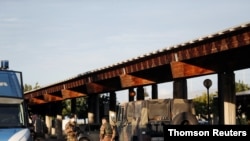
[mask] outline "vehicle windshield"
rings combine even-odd
[[[0,96],[11,97],[17,97],[22,98],[23,96],[21,86],[20,80],[21,74],[19,72],[7,71],[0,71]]]
[[[21,104],[0,104],[0,128],[4,128],[23,127],[24,125],[24,123],[25,119],[24,121],[23,109]]]

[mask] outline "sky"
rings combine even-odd
[[[9,65],[11,70],[15,70],[22,71],[24,84],[33,85],[37,83],[41,86],[45,86],[75,77],[79,74],[121,62],[154,51],[165,48],[205,36],[242,24],[250,22],[250,4],[248,0],[215,0],[206,1],[204,0],[153,0],[58,0],[0,0],[0,60],[9,60]],[[210,89],[216,91],[217,88],[216,75],[210,75],[188,80],[188,90],[191,98],[207,90],[203,85],[203,81],[208,78],[212,80],[213,84]],[[172,97],[172,83],[159,84],[158,90],[160,97]],[[250,75],[250,69],[242,70],[236,72],[236,81],[241,80],[245,83],[250,85],[250,78],[245,77]],[[121,92],[117,92],[118,100],[122,101],[128,97]],[[150,87],[145,89],[150,92]]]

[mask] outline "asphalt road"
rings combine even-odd
[[[55,137],[48,137],[44,138],[38,138],[34,140],[37,141],[66,141],[66,139],[62,138],[63,139],[59,139]]]
[[[34,140],[37,141],[66,141],[66,139],[62,139],[50,138],[48,139],[41,138]]]

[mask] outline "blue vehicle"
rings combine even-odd
[[[8,70],[8,61],[1,61],[0,76],[0,141],[32,141],[32,135],[29,126],[28,113],[26,104],[25,104],[23,92],[22,74],[21,72]]]

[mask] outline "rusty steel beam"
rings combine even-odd
[[[215,71],[208,69],[197,66],[190,64],[189,64],[182,62],[171,62],[172,77],[175,79],[180,78],[185,78],[197,76],[206,75],[215,73]]]
[[[96,83],[90,83],[86,84],[87,93],[90,94],[95,94],[102,93],[115,90],[114,88],[110,87],[107,86],[102,84]]]
[[[136,87],[139,86],[148,85],[156,83],[156,82],[142,78],[130,75],[121,75],[120,78],[122,88]]]
[[[38,97],[43,95],[44,94],[42,90],[38,90],[30,92],[30,94],[24,94],[24,99],[29,100],[34,97]]]
[[[85,94],[81,93],[70,90],[64,89],[61,90],[61,91],[63,99],[65,99],[74,98],[88,96]]]
[[[64,83],[63,87],[66,89],[70,89],[82,86],[84,86],[86,82],[85,81],[84,79],[76,79],[78,80],[74,80],[69,82]]]
[[[48,102],[57,101],[61,101],[64,99],[61,97],[50,94],[44,94],[43,97],[44,100]]]
[[[48,103],[46,101],[38,98],[30,98],[29,101],[30,104],[43,104]]]
[[[196,43],[197,45],[194,44],[189,47],[182,49],[176,52],[178,60],[176,61],[180,61],[198,57],[205,56],[232,49],[244,47],[250,45],[250,31],[248,30],[243,33],[239,33],[235,35],[229,36],[222,36],[221,38],[215,39],[212,40],[208,42],[209,41],[198,43]]]

